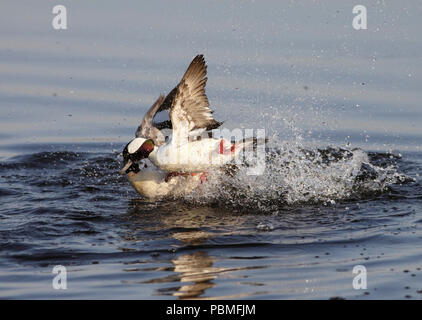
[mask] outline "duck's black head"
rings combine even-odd
[[[132,172],[138,173],[140,170],[138,162],[143,159],[148,158],[149,154],[154,150],[154,144],[153,140],[149,139],[140,138],[136,138],[128,143],[123,150],[123,167],[120,171],[121,174]]]

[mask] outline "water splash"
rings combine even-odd
[[[330,205],[343,200],[359,199],[386,191],[392,184],[412,181],[412,179],[399,172],[396,163],[401,157],[397,155],[388,154],[370,154],[360,149],[324,148],[305,148],[295,143],[285,142],[266,151],[266,168],[264,174],[257,176],[248,175],[248,166],[239,167],[235,175],[229,175],[220,172],[211,174],[208,182],[203,186],[185,197],[187,201],[204,204],[214,204],[245,209],[252,209],[265,212],[276,212],[288,205],[315,203]],[[380,158],[385,159],[384,163],[380,163]],[[376,155],[376,159],[372,160]]]

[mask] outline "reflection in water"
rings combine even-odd
[[[230,226],[234,224],[243,224],[246,217],[223,214],[223,216],[216,215],[214,211],[209,211],[205,208],[188,209],[175,206],[167,207],[168,213],[164,207],[160,210],[166,214],[159,214],[149,208],[150,203],[139,201],[132,201],[128,213],[130,229],[123,239],[139,241],[144,240],[136,238],[138,234],[143,234],[147,231],[157,231],[167,235],[165,236],[179,241],[183,244],[178,248],[189,247],[190,252],[195,246],[199,249],[191,253],[179,254],[175,259],[169,260],[174,266],[169,268],[157,267],[154,271],[172,271],[177,273],[147,280],[141,283],[170,283],[179,282],[180,285],[167,288],[161,288],[157,290],[158,294],[175,296],[181,299],[187,299],[200,298],[207,290],[216,286],[214,280],[218,278],[220,274],[252,268],[221,268],[213,266],[216,260],[202,249],[207,240],[212,239],[217,231],[219,236],[231,234]],[[206,218],[207,231],[201,228],[204,223]],[[208,231],[211,225],[213,228],[213,232]],[[168,233],[169,229],[173,231]]]
[[[174,266],[173,271],[179,273],[178,280],[182,284],[171,294],[182,299],[188,299],[197,298],[204,294],[209,289],[217,285],[212,281],[217,278],[219,273],[235,270],[234,269],[213,267],[215,260],[204,251],[196,251],[193,253],[180,255],[175,259],[171,260]],[[204,231],[191,231],[187,232],[177,232],[172,234],[173,238],[181,241],[185,244],[199,246],[212,236],[212,234]],[[195,224],[192,219],[190,225]]]
[[[175,290],[171,295],[179,297],[179,299],[187,299],[198,298],[205,293],[208,289],[213,288],[216,284],[213,280],[217,279],[221,274],[248,269],[261,268],[252,266],[246,267],[227,268],[217,267],[213,267],[215,260],[204,251],[197,251],[191,254],[184,254],[171,261],[174,265],[173,272],[179,272],[178,279],[182,285]],[[175,238],[188,240],[189,244],[195,243],[197,245],[206,240],[203,232],[188,232],[184,233],[178,233],[173,235]],[[236,298],[244,295],[226,297],[224,298]]]
[[[183,285],[172,295],[177,296],[181,299],[188,298],[195,298],[200,296],[205,293],[206,290],[215,286],[215,283],[211,282],[217,277],[218,272],[224,271],[223,268],[218,268],[212,267],[214,260],[205,252],[198,251],[192,254],[188,254],[182,255],[171,261],[174,265],[174,271],[180,273],[180,281]],[[190,283],[189,285],[184,283]]]
[[[191,254],[184,254],[172,260],[174,267],[174,272],[180,273],[179,280],[182,285],[172,294],[180,299],[192,298],[196,298],[204,294],[206,290],[215,286],[215,284],[211,281],[217,278],[217,273],[226,270],[223,268],[219,268],[213,267],[214,259],[205,252],[203,251],[197,251]],[[190,231],[188,232],[177,232],[172,234],[172,238],[179,240],[188,245],[200,245],[213,235],[203,231]],[[195,220],[188,220],[190,221],[189,225],[185,225],[185,227],[191,227]],[[168,222],[169,218],[168,216],[164,221]]]

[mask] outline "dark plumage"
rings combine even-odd
[[[206,130],[211,130],[218,127],[222,124],[215,120],[212,115],[212,111],[209,107],[208,99],[205,93],[205,88],[207,80],[206,74],[207,68],[203,55],[197,55],[192,61],[179,84],[170,109],[170,116],[172,124],[174,130],[177,130],[181,122],[188,122],[188,131],[192,131],[197,129],[206,128]]]
[[[181,121],[187,120],[189,123],[189,131],[202,128],[208,131],[218,128],[222,123],[214,119],[212,115],[213,111],[209,107],[208,99],[205,93],[205,87],[207,79],[206,74],[207,69],[203,55],[197,55],[192,61],[179,84],[174,88],[170,92],[167,96],[162,95],[158,98],[145,115],[140,126],[137,128],[136,137],[141,137],[147,139],[152,139],[157,146],[165,144],[165,137],[160,130],[167,129],[173,129]],[[159,121],[157,119],[159,114],[167,119]],[[171,123],[173,118],[175,118],[175,124]]]

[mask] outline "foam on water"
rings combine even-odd
[[[265,212],[272,212],[277,211],[286,205],[313,203],[333,204],[339,200],[361,199],[370,194],[381,193],[387,190],[390,185],[413,180],[398,171],[395,161],[400,159],[400,155],[386,154],[375,154],[379,157],[385,158],[383,165],[372,163],[370,154],[360,149],[346,149],[329,147],[324,149],[314,148],[304,148],[296,143],[281,142],[267,150],[265,168],[263,175],[250,175],[248,165],[241,166],[233,176],[226,173],[212,173],[209,177],[208,182],[194,192],[184,197],[189,201],[203,203],[217,203],[221,205],[248,209],[253,208]]]

